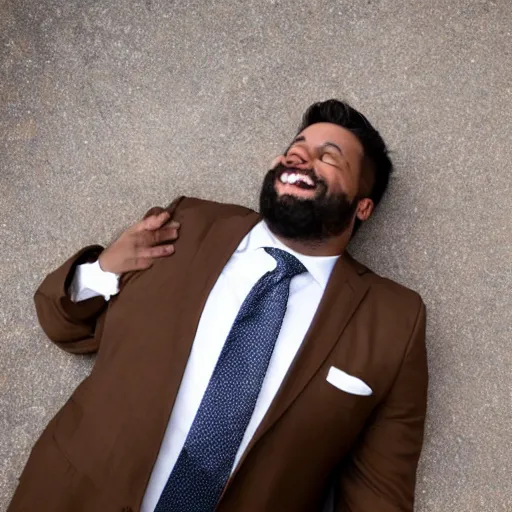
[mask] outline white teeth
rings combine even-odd
[[[287,183],[290,184],[295,184],[300,181],[304,182],[310,186],[314,186],[314,182],[313,181],[309,176],[295,173],[288,173],[284,172],[280,177],[280,181],[285,184]]]

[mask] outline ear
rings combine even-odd
[[[372,199],[368,198],[364,198],[359,200],[356,211],[356,217],[361,221],[366,221],[372,215],[374,208],[374,203]]]

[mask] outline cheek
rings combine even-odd
[[[352,174],[347,169],[331,166],[323,162],[318,164],[315,170],[318,176],[322,177],[328,188],[328,192],[334,194],[338,194],[342,193],[346,194],[350,197],[355,197],[358,190],[357,185]]]
[[[358,184],[352,175],[347,172],[339,171],[337,175],[335,180],[336,184],[336,191],[346,194],[350,199],[356,196],[358,192]]]
[[[335,194],[344,193],[350,193],[350,185],[344,177],[339,172],[332,173],[324,179],[328,187],[328,191]]]

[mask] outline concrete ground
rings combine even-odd
[[[388,196],[371,222],[360,233],[352,248],[353,254],[378,272],[420,291],[428,307],[428,343],[431,380],[427,434],[418,477],[417,510],[421,512],[488,512],[512,510],[512,353],[510,349],[512,308],[511,190],[512,138],[512,3],[508,0],[363,0],[252,0],[246,1],[0,0],[0,238],[3,248],[0,263],[0,510],[6,507],[36,437],[92,367],[94,358],[68,355],[54,347],[39,328],[31,297],[43,277],[79,248],[90,243],[106,243],[153,205],[166,205],[178,193],[256,206],[260,184],[273,156],[283,150],[297,127],[301,113],[311,102],[332,97],[345,98],[369,117],[390,144],[397,167]]]

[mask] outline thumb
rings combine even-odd
[[[272,160],[271,167],[269,168],[273,169],[279,164],[283,164],[285,159],[284,155],[279,155]]]

